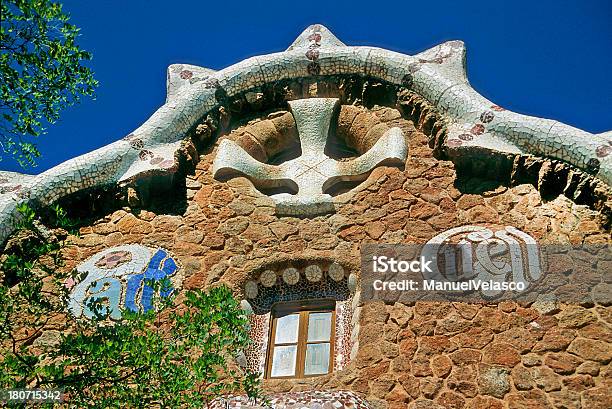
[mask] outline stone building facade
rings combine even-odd
[[[239,362],[243,367],[263,373],[265,389],[277,407],[476,408],[612,408],[610,276],[612,261],[603,259],[596,267],[608,280],[592,284],[592,297],[580,303],[566,303],[552,295],[532,302],[501,301],[497,302],[367,302],[361,298],[361,248],[368,243],[423,244],[458,227],[496,233],[510,226],[541,244],[601,245],[610,244],[612,140],[610,134],[592,135],[559,123],[511,113],[479,96],[468,84],[463,71],[464,49],[460,42],[447,43],[413,57],[367,47],[346,47],[323,26],[310,26],[285,53],[251,59],[219,72],[181,64],[168,68],[168,101],[145,125],[115,144],[36,177],[2,174],[4,238],[10,237],[14,203],[27,200],[44,207],[57,201],[70,206],[75,214],[95,216],[65,248],[66,269],[84,272],[87,278],[72,284],[71,315],[88,315],[83,302],[90,297],[106,298],[111,309],[147,309],[147,290],[138,276],[152,270],[172,279],[176,292],[224,283],[232,288],[249,314],[253,344]],[[307,317],[332,318],[321,344],[310,343],[310,333],[281,344],[280,319],[307,311],[311,301],[318,305]],[[271,361],[276,358],[294,360],[293,376],[275,376]],[[315,351],[328,353],[324,375],[318,372]],[[291,313],[277,314],[277,305],[298,305]],[[102,291],[101,279],[114,284]],[[236,396],[231,405],[246,405]]]

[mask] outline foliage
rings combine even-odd
[[[82,64],[91,59],[91,55],[75,44],[80,29],[68,22],[70,16],[62,11],[62,6],[49,0],[3,0],[0,4],[2,23],[0,27],[0,130],[0,161],[3,155],[14,158],[22,167],[33,166],[40,154],[34,143],[29,140],[43,133],[45,123],[53,123],[57,121],[61,110],[78,102],[82,95],[92,96],[97,83],[90,68]]]
[[[0,362],[0,388],[62,388],[71,407],[202,407],[220,395],[244,391],[253,399],[261,398],[260,381],[255,374],[244,373],[232,365],[232,357],[249,343],[246,316],[227,287],[216,287],[207,291],[185,291],[179,307],[172,297],[155,299],[156,308],[146,313],[124,312],[121,321],[111,322],[106,318],[104,305],[93,303],[89,305],[97,317],[92,320],[71,320],[64,314],[67,290],[63,284],[66,275],[50,270],[38,261],[50,255],[56,268],[61,262],[60,254],[63,243],[40,241],[19,252],[4,257],[1,266],[5,276],[0,288],[0,339],[3,358]],[[55,345],[31,347],[32,341],[49,321],[69,323],[70,330],[63,333]],[[22,206],[20,232],[36,230],[37,219],[34,212],[26,206]],[[72,225],[61,208],[55,208],[56,219],[66,227]],[[53,273],[54,285],[41,282],[41,270]],[[6,283],[8,274],[18,276],[19,284],[11,288]],[[148,282],[158,292],[168,285],[170,281]],[[23,336],[25,322],[31,322]]]

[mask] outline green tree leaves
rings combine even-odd
[[[145,313],[124,311],[121,320],[114,322],[104,315],[105,307],[99,303],[89,305],[97,318],[93,320],[81,319],[75,320],[66,314],[67,289],[63,284],[68,275],[61,273],[63,241],[57,239],[65,236],[65,229],[46,230],[54,238],[46,239],[37,231],[43,227],[33,211],[25,205],[19,209],[22,215],[20,229],[9,241],[12,247],[0,259],[0,383],[0,388],[60,388],[65,391],[70,407],[112,408],[117,407],[203,407],[221,395],[242,392],[257,400],[261,397],[260,381],[257,374],[246,373],[235,364],[234,357],[249,344],[247,316],[228,288],[221,286],[203,290],[184,291],[176,298],[154,298],[155,308]],[[51,321],[63,328],[60,336],[54,343],[40,344],[37,339]],[[51,216],[55,226],[74,227],[61,208],[55,207]],[[158,293],[170,283],[166,280],[146,282]]]
[[[31,139],[43,133],[46,125],[58,121],[60,112],[65,108],[79,102],[83,95],[92,96],[98,83],[93,77],[93,72],[83,64],[91,59],[91,54],[79,48],[75,41],[80,31],[77,27],[68,23],[69,15],[64,13],[60,4],[45,0],[5,0],[0,3],[0,11],[2,18],[0,31],[0,160],[7,157],[15,159],[22,167],[34,166],[40,153]]]

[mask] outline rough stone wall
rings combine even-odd
[[[610,234],[598,223],[598,214],[561,196],[544,203],[534,186],[497,187],[475,177],[459,181],[452,162],[435,159],[426,137],[393,108],[374,109],[374,113],[389,126],[401,126],[409,141],[409,159],[404,170],[378,167],[355,193],[338,196],[338,212],[313,218],[276,217],[272,201],[257,191],[243,177],[224,182],[213,180],[210,169],[216,148],[203,152],[194,174],[187,178],[186,198],[171,193],[157,202],[186,202],[185,207],[161,211],[120,209],[81,229],[81,238],[72,238],[66,252],[68,269],[109,246],[132,243],[163,247],[171,251],[185,269],[183,288],[202,288],[217,282],[227,282],[241,297],[244,283],[265,265],[309,257],[334,259],[358,271],[360,243],[370,242],[399,243],[423,243],[442,231],[464,224],[491,226],[513,225],[543,242],[570,243],[610,242]],[[418,303],[412,306],[366,303],[361,311],[358,357],[344,370],[325,376],[303,380],[265,380],[265,388],[271,392],[296,391],[315,389],[346,389],[358,392],[376,407],[403,408],[479,408],[612,407],[612,383],[610,331],[612,308],[598,305],[560,306],[545,314],[509,301],[500,304]]]

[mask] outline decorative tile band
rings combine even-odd
[[[336,327],[334,353],[334,370],[337,371],[346,367],[351,362],[351,352],[353,345],[351,341],[352,333],[355,329],[352,325],[352,317],[354,312],[352,308],[352,300],[347,300],[345,301],[338,301],[336,304]]]
[[[248,316],[250,325],[249,336],[252,342],[245,351],[246,363],[246,368],[249,372],[262,374],[265,373],[268,339],[270,327],[270,312],[263,314],[251,314]]]
[[[476,92],[468,82],[465,69],[465,48],[461,41],[449,41],[413,56],[372,47],[346,47],[323,26],[315,25],[308,28],[287,51],[250,58],[217,72],[201,69],[172,67],[168,85],[169,100],[141,126],[125,138],[92,152],[70,160],[34,177],[21,177],[25,183],[18,188],[4,172],[0,177],[10,179],[3,184],[13,186],[0,195],[0,241],[4,241],[13,230],[17,216],[16,206],[23,201],[32,200],[47,205],[64,196],[87,188],[129,180],[147,172],[172,172],[177,168],[175,154],[192,126],[218,105],[217,94],[232,96],[275,81],[323,75],[365,75],[394,84],[408,87],[426,99],[445,115],[449,123],[447,148],[458,150],[475,147],[490,151],[531,154],[563,160],[595,175],[612,187],[612,136],[610,132],[596,135],[552,120],[530,117],[502,109]]]
[[[370,404],[353,392],[347,391],[311,391],[307,392],[295,392],[276,394],[269,397],[270,406],[265,406],[275,409],[301,409],[305,408],[312,409],[371,409]],[[209,407],[213,409],[240,408],[264,408],[264,406],[259,405],[251,401],[245,396],[230,396],[225,398],[220,398],[213,401]]]
[[[278,271],[266,270],[261,273],[258,278],[247,281],[244,285],[244,294],[255,314],[269,313],[274,303],[300,300],[304,299],[327,298],[338,300],[349,300],[355,292],[357,279],[354,273],[348,273],[343,266],[334,262],[322,263],[310,264],[303,268],[287,267]]]
[[[147,311],[153,308],[152,301],[155,290],[148,281],[160,281],[166,278],[170,280],[171,286],[167,288],[161,288],[158,296],[167,297],[180,285],[179,266],[173,257],[165,249],[155,249],[137,244],[130,244],[107,249],[91,257],[76,268],[78,275],[76,281],[70,277],[64,284],[71,289],[68,306],[70,313],[76,317],[93,318],[94,314],[90,307],[91,302],[99,302],[101,307],[101,313],[113,319],[121,319],[121,310],[126,309],[132,311]]]

